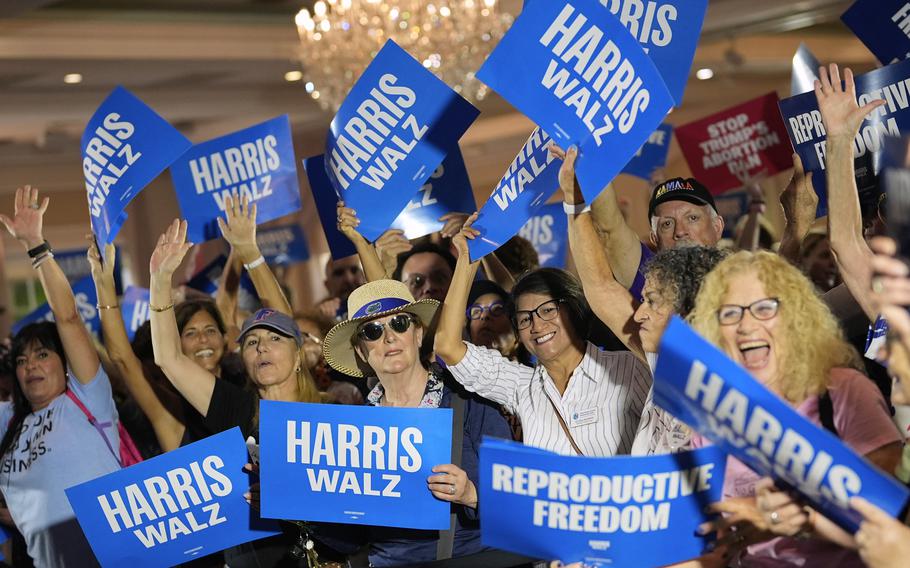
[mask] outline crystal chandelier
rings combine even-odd
[[[327,0],[318,0],[313,6],[313,15],[305,8],[298,13],[295,20],[300,38],[305,87],[310,96],[326,110],[337,111],[353,84],[388,39],[394,41],[464,97],[473,101],[483,100],[488,89],[473,76],[512,22],[512,15],[497,10],[497,0]]]

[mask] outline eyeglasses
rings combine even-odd
[[[487,305],[473,304],[466,310],[467,316],[470,320],[478,320],[482,318],[484,314],[488,312],[491,318],[497,318],[505,315],[505,305],[501,302],[497,301]]]
[[[383,335],[386,324],[374,320],[363,325],[357,332],[358,337],[366,341],[378,341]],[[398,314],[388,321],[388,326],[394,331],[399,334],[405,333],[410,327],[413,322],[413,318],[408,314]]]
[[[514,324],[518,330],[522,330],[531,326],[532,320],[532,316],[535,315],[542,321],[549,321],[553,320],[558,316],[560,304],[566,301],[563,299],[554,299],[543,303],[533,310],[525,310],[517,311],[514,318]]]
[[[780,304],[779,298],[765,298],[756,301],[747,306],[733,305],[727,304],[720,306],[717,312],[717,316],[719,324],[724,326],[737,324],[743,319],[745,310],[748,310],[755,319],[763,321],[769,320],[777,315]]]

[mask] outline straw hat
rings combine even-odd
[[[323,342],[323,352],[326,362],[333,368],[347,375],[358,377],[364,376],[359,366],[351,340],[362,322],[400,312],[407,312],[419,318],[425,328],[429,328],[440,304],[437,300],[429,299],[415,300],[405,284],[395,280],[383,280],[370,282],[359,287],[350,294],[347,302],[349,319],[334,326],[328,333]]]

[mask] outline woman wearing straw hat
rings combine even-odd
[[[392,566],[467,555],[482,550],[477,509],[478,450],[483,436],[510,438],[510,429],[496,407],[487,401],[452,390],[445,371],[427,361],[428,352],[420,350],[440,303],[432,299],[415,300],[404,283],[392,280],[375,280],[356,289],[347,299],[350,319],[333,327],[324,340],[325,360],[336,370],[355,377],[374,376],[380,381],[367,398],[367,404],[379,406],[422,408],[453,408],[453,426],[463,423],[461,428],[453,428],[453,448],[461,447],[461,452],[453,451],[454,463],[437,465],[428,479],[428,489],[436,498],[453,503],[454,529],[443,532],[384,528],[368,529],[364,540],[370,543],[370,566]],[[352,551],[359,543],[351,542],[352,531],[348,528],[347,534],[340,535]],[[332,538],[327,543],[340,549],[347,548]],[[329,535],[320,527],[318,531],[323,538]]]

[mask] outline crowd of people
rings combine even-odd
[[[519,236],[481,260],[471,261],[467,243],[479,236],[472,212],[448,214],[440,232],[411,242],[395,229],[371,243],[358,232],[358,213],[339,202],[336,227],[355,245],[356,256],[330,260],[325,267],[326,298],[304,311],[293,312],[282,286],[256,245],[256,203],[227,197],[219,227],[231,253],[215,298],[178,298],[175,274],[189,251],[186,221],[177,219],[160,235],[149,263],[150,317],[130,342],[121,313],[114,275],[115,247],[90,245],[88,256],[97,293],[103,340],[99,343],[84,327],[71,288],[43,234],[43,218],[51,203],[29,185],[17,190],[11,216],[0,220],[27,252],[54,316],[53,322],[28,324],[10,339],[5,367],[12,378],[8,400],[0,406],[0,522],[13,536],[4,550],[10,565],[47,567],[88,566],[97,563],[63,490],[123,468],[140,459],[171,451],[233,427],[258,440],[260,400],[454,410],[451,462],[435,464],[425,491],[452,505],[452,529],[438,531],[283,521],[281,534],[192,561],[193,566],[394,566],[475,555],[477,566],[495,565],[480,537],[479,450],[483,436],[511,439],[560,454],[592,457],[665,455],[712,444],[654,403],[652,384],[662,337],[673,315],[680,316],[770,391],[901,483],[910,483],[910,453],[892,416],[893,405],[910,405],[910,266],[898,257],[895,240],[865,230],[884,223],[877,211],[863,219],[856,190],[852,143],[861,122],[880,102],[858,106],[851,70],[821,67],[815,92],[827,136],[827,231],[812,230],[817,198],[797,156],[791,182],[778,193],[787,224],[779,243],[763,248],[759,222],[746,222],[735,247],[720,247],[725,225],[709,189],[695,179],[658,180],[647,208],[651,238],[641,241],[609,185],[591,205],[585,203],[575,176],[577,148],[549,148],[562,162],[558,182],[567,217],[572,271],[539,267],[533,248]],[[850,503],[864,520],[858,533],[851,535],[809,505],[729,456],[722,500],[710,506],[716,520],[691,530],[717,534],[712,549],[686,566],[904,566],[910,552],[910,527],[857,496]],[[238,308],[236,276],[243,269],[252,280],[261,306],[249,313]],[[245,497],[258,509],[260,486],[254,482]],[[750,217],[770,206],[755,196]]]

